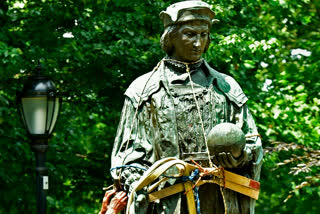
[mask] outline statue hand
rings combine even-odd
[[[244,149],[246,150],[243,150],[241,155],[239,156],[241,157],[236,158],[229,152],[223,152],[213,156],[213,162],[217,165],[221,167],[228,168],[240,168],[247,164],[251,159],[251,151],[248,149]]]
[[[134,186],[136,185],[143,173],[143,172],[136,171],[134,170],[126,169],[122,172],[122,176],[121,180],[123,181],[123,186],[124,190],[130,194],[133,189]]]

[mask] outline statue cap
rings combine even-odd
[[[163,23],[165,28],[168,26],[176,24],[181,22],[185,22],[195,20],[200,20],[208,22],[211,26],[215,14],[211,9],[210,5],[202,1],[198,0],[192,0],[190,1],[184,1],[173,4],[169,6],[166,10],[167,11],[162,11],[160,14],[160,19],[161,19]]]

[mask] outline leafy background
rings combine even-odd
[[[160,48],[159,41],[163,28],[158,16],[159,12],[175,1],[152,0],[1,0],[0,5],[0,193],[2,197],[0,204],[0,213],[35,213],[35,187],[34,156],[29,147],[30,142],[20,121],[16,108],[16,91],[21,90],[24,82],[34,71],[39,59],[43,65],[43,73],[51,77],[64,95],[61,113],[47,154],[47,164],[49,171],[50,188],[47,198],[48,213],[98,213],[102,197],[104,193],[101,188],[112,183],[109,172],[111,150],[124,97],[123,92],[135,78],[152,69],[165,54]],[[248,104],[255,118],[264,143],[265,155],[261,178],[262,190],[256,206],[256,213],[317,213],[320,200],[320,154],[319,147],[320,125],[319,115],[320,95],[319,67],[320,49],[320,2],[316,0],[206,0],[212,5],[219,22],[212,27],[210,48],[204,56],[212,67],[224,73],[232,75],[240,84],[250,99]]]

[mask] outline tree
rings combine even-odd
[[[19,120],[15,105],[15,92],[22,89],[23,81],[32,73],[39,59],[43,65],[45,74],[52,78],[64,95],[61,114],[53,137],[49,144],[48,158],[49,176],[48,213],[97,213],[103,193],[100,187],[112,184],[109,173],[110,154],[124,97],[123,93],[133,79],[152,69],[164,55],[159,44],[159,39],[163,29],[157,14],[175,1],[125,0],[69,0],[65,1],[59,0],[8,0],[0,2],[0,153],[0,194],[7,196],[1,201],[0,212],[13,213],[23,210],[28,213],[35,213],[35,187],[34,158],[29,146],[25,131]],[[270,147],[266,155],[261,178],[262,188],[261,196],[257,203],[257,213],[314,213],[320,193],[319,186],[319,170],[314,163],[308,172],[301,172],[296,175],[289,174],[290,168],[281,167],[281,163],[286,163],[293,167],[298,167],[293,173],[304,166],[298,164],[308,164],[309,158],[296,158],[291,156],[301,157],[319,151],[319,103],[319,79],[316,73],[319,69],[320,40],[319,23],[319,1],[305,0],[301,1],[271,0],[242,0],[214,1],[208,0],[220,21],[212,27],[212,43],[205,57],[211,66],[224,73],[231,74],[241,85],[250,99],[248,104],[256,119],[265,147]],[[272,142],[294,143],[289,151],[281,151],[290,144],[278,143],[275,147]],[[283,202],[293,192],[291,199]],[[275,172],[270,170],[280,166]]]

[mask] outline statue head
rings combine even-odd
[[[170,6],[164,11],[160,12],[160,17],[164,25],[165,30],[161,38],[161,45],[164,51],[170,56],[179,61],[189,62],[198,60],[204,52],[208,49],[210,42],[210,30],[213,19],[215,15],[207,3],[200,1],[192,0],[194,1],[185,1],[176,3]]]

